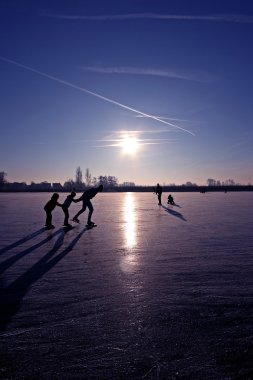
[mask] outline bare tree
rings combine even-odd
[[[103,185],[105,189],[106,188],[112,188],[118,186],[118,180],[115,176],[111,176],[101,175],[98,178],[98,183]]]
[[[107,176],[102,176],[101,174],[98,178],[99,185],[100,184],[102,184],[105,188],[108,187],[108,180]]]
[[[81,185],[82,183],[82,171],[79,165],[76,170],[76,185]]]
[[[226,180],[225,181],[225,185],[228,186],[235,186],[235,181],[232,179],[228,179]]]
[[[63,186],[65,190],[70,191],[72,191],[75,187],[75,183],[73,179],[68,179],[64,184]]]
[[[7,184],[6,175],[7,177],[7,172],[6,174],[3,170],[1,173],[0,171],[0,186],[5,184],[6,182]]]
[[[198,185],[195,183],[190,182],[192,181],[188,181],[184,184],[182,185],[184,186],[191,187],[195,187]]]
[[[210,178],[208,179],[207,180],[207,185],[210,186],[216,186],[217,183],[215,179]]]
[[[85,172],[85,181],[87,186],[90,186],[92,181],[92,176],[89,170],[89,168],[87,168]]]
[[[108,186],[110,187],[114,187],[118,186],[118,179],[114,176],[108,176]]]

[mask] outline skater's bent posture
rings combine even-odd
[[[102,192],[103,190],[103,185],[99,185],[98,187],[94,188],[92,188],[84,192],[81,197],[75,200],[75,202],[83,201],[82,209],[74,216],[73,221],[79,223],[78,216],[83,213],[86,209],[87,206],[89,210],[88,216],[87,225],[90,226],[94,225],[95,223],[91,221],[91,217],[93,212],[93,207],[91,201],[92,198],[95,197],[98,192]]]
[[[46,221],[45,226],[48,228],[54,228],[54,225],[52,225],[52,212],[56,206],[63,206],[59,203],[58,202],[59,195],[58,193],[54,193],[51,198],[46,204],[44,207],[44,209],[46,213]]]
[[[155,194],[156,193],[158,197],[158,203],[159,201],[158,205],[161,205],[161,201],[162,191],[163,191],[161,186],[160,186],[158,182],[156,188]]]
[[[175,205],[174,199],[171,194],[169,194],[167,203],[173,205]]]
[[[76,194],[73,190],[66,198],[62,206],[63,211],[65,215],[64,222],[64,226],[68,227],[72,227],[71,226],[68,221],[69,216],[69,212],[68,209],[73,200],[73,202],[76,202],[76,200],[74,200],[74,198],[76,195]]]

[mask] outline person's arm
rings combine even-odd
[[[59,204],[61,203],[56,202],[56,205],[60,207],[64,206],[62,205],[64,204]]]
[[[82,196],[76,199],[73,199],[73,202],[76,203],[83,200],[83,194]]]

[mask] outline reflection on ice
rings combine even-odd
[[[128,248],[132,248],[137,244],[136,237],[136,221],[135,206],[135,202],[133,193],[127,193],[124,200],[124,212],[125,232],[125,239],[127,247]]]
[[[137,244],[137,237],[136,230],[137,230],[135,204],[135,198],[133,193],[127,193],[124,198],[124,238],[127,251],[122,259],[121,264],[120,263],[121,269],[125,272],[131,272],[134,268],[136,264],[136,257],[135,252],[133,249]]]

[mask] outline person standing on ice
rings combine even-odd
[[[98,192],[102,192],[103,190],[103,186],[101,183],[99,186],[95,188],[91,188],[85,191],[80,198],[76,199],[75,202],[83,201],[82,209],[74,216],[73,221],[76,221],[74,222],[79,223],[79,221],[78,216],[83,213],[86,209],[87,206],[89,210],[88,216],[87,225],[87,226],[91,227],[95,225],[95,223],[91,221],[91,217],[94,209],[93,208],[91,201],[92,198],[95,197]]]
[[[48,229],[54,228],[54,226],[52,223],[52,212],[56,206],[62,206],[62,204],[58,203],[59,195],[58,193],[54,193],[51,198],[46,204],[44,207],[44,209],[46,213],[46,218],[45,227]]]
[[[158,205],[161,205],[161,198],[163,190],[161,186],[160,186],[158,182],[156,187],[155,194],[156,192],[158,199],[158,203],[159,201]]]
[[[68,218],[69,220],[69,212],[68,210],[72,202],[72,201],[76,202],[76,200],[74,200],[75,195],[76,197],[76,192],[74,191],[72,191],[66,198],[62,206],[63,211],[65,216],[64,221],[64,226],[68,227],[72,227],[69,223]]]

